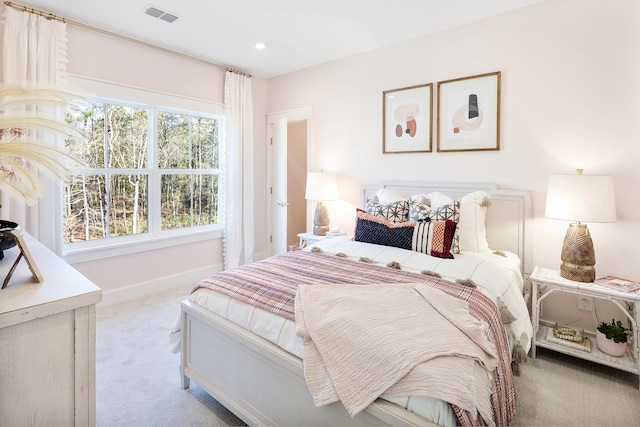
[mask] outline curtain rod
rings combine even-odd
[[[51,13],[36,9],[9,1],[4,1],[5,5],[20,11],[27,12],[47,18],[74,25],[79,27],[122,39],[131,42],[139,44],[143,46],[155,49],[187,59],[196,61],[248,77],[252,77],[253,76],[249,73],[220,64],[195,57],[178,52],[149,43],[105,30],[100,28],[91,26],[83,23],[57,16]]]

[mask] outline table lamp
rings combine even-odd
[[[307,179],[305,197],[308,200],[317,201],[314,217],[313,235],[325,236],[327,231],[330,229],[329,225],[330,223],[328,210],[325,201],[334,200],[338,198],[338,194],[337,179],[335,174],[329,174],[325,173],[321,170],[320,172],[311,172],[307,174]]]
[[[569,226],[565,236],[561,256],[562,263],[560,269],[561,276],[567,279],[580,282],[593,282],[595,278],[595,254],[591,237],[588,228],[583,222],[616,222],[615,198],[613,176],[600,176],[582,175],[582,169],[577,169],[577,175],[552,175],[549,179],[545,211],[545,217],[573,221]]]

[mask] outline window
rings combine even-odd
[[[68,120],[85,135],[86,141],[68,141],[68,147],[76,156],[84,161],[84,168],[74,171],[65,188],[64,243],[71,247],[81,242],[89,246],[99,246],[115,238],[129,240],[151,239],[169,233],[178,234],[196,228],[215,228],[219,223],[220,126],[222,121],[220,116],[174,110],[170,108],[108,100],[94,99],[82,110],[69,115]]]

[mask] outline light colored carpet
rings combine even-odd
[[[536,360],[531,359],[522,366],[520,377],[514,377],[518,401],[518,414],[514,425],[519,426],[640,426],[640,391],[638,387],[638,376],[612,368],[604,366],[545,349],[539,349]]]
[[[179,354],[171,353],[168,349],[169,331],[180,312],[180,302],[186,298],[192,285],[156,294],[151,297],[97,310],[96,353],[96,422],[98,426],[229,426],[244,425],[241,421],[212,398],[192,381],[189,389],[183,390],[180,385],[179,364]]]
[[[168,351],[168,333],[179,313],[179,303],[187,296],[191,286],[166,291],[148,298],[98,310],[96,357],[97,361],[96,372],[97,426],[233,426],[244,424],[193,382],[188,390],[181,390],[179,372],[179,355]],[[514,426],[640,426],[640,394],[637,376],[614,369],[575,359],[565,355],[540,349],[537,359],[522,365],[521,377],[514,377],[518,399],[518,413]]]

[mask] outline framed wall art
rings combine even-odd
[[[383,91],[383,154],[392,153],[423,152],[432,152],[432,130],[433,83],[408,87],[398,89]]]
[[[33,258],[29,249],[20,231],[14,229],[10,231],[15,240],[16,244],[20,251],[16,259],[7,274],[1,287],[1,289],[6,288],[11,278],[15,271],[18,264],[22,258],[24,258],[36,282],[43,282],[43,277]]]
[[[500,72],[479,75],[439,82],[438,87],[437,152],[457,151],[470,151],[499,150],[500,100]]]

